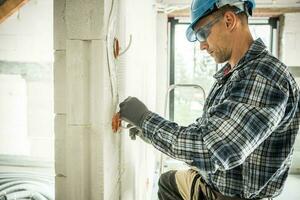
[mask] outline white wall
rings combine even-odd
[[[300,84],[300,74],[298,70],[300,70],[300,61],[299,57],[300,47],[300,28],[299,24],[300,18],[300,13],[288,13],[290,14],[285,14],[284,19],[284,23],[282,39],[281,43],[282,59],[285,64],[290,67],[293,67],[294,75],[299,86]],[[300,136],[298,135],[296,139],[295,146],[295,152],[294,152],[292,165],[291,172],[296,173],[300,173]]]
[[[18,141],[29,142],[29,149],[26,155],[34,157],[38,157],[44,160],[53,160],[54,155],[53,140],[53,92],[52,73],[53,51],[53,4],[52,0],[31,0],[23,6],[14,14],[0,24],[0,65],[1,73],[12,77],[18,75],[25,85],[18,89],[26,88],[26,92],[23,99],[19,98],[19,103],[24,104],[26,109],[25,119],[26,125],[26,138],[23,138],[21,130],[15,137]],[[9,103],[11,106],[17,108],[19,104],[13,101],[9,102],[4,101],[4,94],[1,94],[2,105]],[[16,118],[22,117],[22,109],[18,112],[10,112]],[[12,125],[13,118],[7,118],[4,123],[8,126]],[[14,152],[0,151],[0,154],[14,154]],[[0,135],[6,131],[0,128]],[[11,83],[7,79],[7,83],[3,80],[3,84],[7,84]]]
[[[282,41],[282,59],[284,63],[288,66],[294,66],[300,67],[299,53],[300,51],[300,28],[299,23],[300,17],[300,13],[287,13],[289,14],[285,14],[284,28],[283,32]]]
[[[150,110],[156,111],[156,89],[157,85],[156,52],[156,39],[157,35],[156,22],[157,13],[152,0],[125,0],[120,2],[119,30],[117,35],[120,39],[122,49],[124,49],[129,42],[130,35],[132,35],[132,43],[130,48],[125,54],[121,56],[117,63],[120,101],[124,100],[128,96],[136,96],[145,103]],[[121,168],[121,199],[128,200],[152,199],[151,195],[153,186],[153,182],[155,165],[155,157],[153,147],[143,142],[138,138],[134,142],[128,135],[128,131],[122,131]]]
[[[26,83],[24,79],[19,75],[0,75],[0,125],[0,136],[1,140],[0,151],[1,154],[22,155],[30,155],[30,147],[28,138],[27,133],[27,92]]]
[[[53,4],[52,0],[31,0],[22,7],[14,14],[8,18],[2,23],[0,25],[0,60],[16,61],[21,62],[53,62],[53,45],[52,41],[53,33]]]

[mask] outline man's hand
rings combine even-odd
[[[119,105],[120,109],[120,115],[121,119],[122,119],[133,125],[139,127],[137,128],[141,128],[142,123],[149,111],[145,105],[139,100],[135,97],[129,97],[126,99]]]
[[[147,138],[143,136],[142,131],[138,129],[135,127],[131,128],[129,130],[129,135],[132,140],[136,140],[136,136],[138,136],[145,142],[149,144],[151,144],[151,141]]]

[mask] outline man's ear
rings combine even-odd
[[[237,17],[233,12],[229,11],[228,11],[224,13],[224,19],[226,28],[230,31],[231,31],[236,27],[237,21]]]

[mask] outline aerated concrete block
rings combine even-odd
[[[55,199],[58,200],[63,200],[67,199],[67,195],[68,193],[66,186],[66,115],[64,114],[56,114],[55,119],[54,129],[55,133]]]
[[[78,200],[86,199],[90,199],[90,188],[91,186],[90,181],[92,174],[90,174],[91,165],[90,154],[90,128],[82,126],[67,126],[66,143],[66,186],[68,193],[67,199]]]
[[[56,114],[55,117],[54,121],[55,143],[55,174],[60,176],[61,177],[66,175],[66,161],[65,163],[66,157],[66,115],[64,114]]]
[[[54,0],[54,22],[54,49],[57,50],[65,50],[66,48],[66,22],[65,20],[66,0]]]
[[[68,124],[77,125],[85,125],[90,124],[90,117],[89,119],[90,111],[90,41],[74,40],[68,40],[67,43],[67,90],[67,112],[68,116],[67,121]]]
[[[60,176],[56,176],[55,179],[55,200],[67,200],[68,190],[67,192],[66,185],[66,177]]]
[[[116,94],[117,96],[116,72],[116,66],[112,65],[108,66],[107,62],[105,41],[97,40],[91,41],[91,78],[90,76],[91,84],[91,118],[92,124],[100,123],[101,125],[110,124],[112,115],[115,110],[113,107],[113,95],[115,100],[117,99]],[[110,67],[110,73],[108,72]],[[113,83],[113,91],[112,89],[112,85]],[[115,60],[110,60],[113,62]],[[116,108],[116,101],[115,106]]]
[[[66,104],[67,106],[66,98],[67,100],[66,85],[67,78],[66,75],[66,51],[55,51],[54,71],[54,113],[66,113]]]
[[[91,179],[90,185],[91,195],[91,199],[104,199],[104,175],[105,173],[103,163],[104,165],[103,154],[104,149],[103,144],[103,137],[105,137],[105,135],[101,135],[102,132],[98,125],[95,125],[99,127],[92,127],[90,133],[91,137],[90,144],[90,151],[91,149],[90,156],[90,173],[92,174]]]
[[[104,38],[103,35],[104,22],[103,18],[104,14],[104,2],[106,1],[100,0],[92,0],[88,1],[84,0],[66,0],[66,14],[67,36],[68,39],[82,39],[86,40],[93,39],[99,39]]]

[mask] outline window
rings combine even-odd
[[[170,28],[170,85],[177,84],[196,84],[202,87],[207,95],[215,80],[214,80],[213,76],[220,67],[214,61],[205,51],[200,51],[199,42],[191,43],[186,40],[185,33],[188,24],[181,19],[169,18]],[[169,118],[183,125],[189,124],[202,115],[202,108],[204,101],[203,95],[201,90],[197,90],[193,87],[177,88],[176,90],[170,92],[169,107]],[[254,39],[261,38],[271,52],[277,56],[277,28],[278,18],[251,18],[249,21],[250,29]]]
[[[200,51],[199,44],[198,42],[192,43],[188,42],[185,36],[185,32],[188,25],[189,24],[180,19],[169,18],[170,36],[170,74],[169,81],[170,86],[176,84],[195,84],[202,87],[207,96],[215,80],[213,76],[221,66],[216,64],[214,60],[204,51]],[[169,98],[169,119],[174,121],[184,126],[193,123],[198,118],[202,116],[202,111],[205,99],[204,100],[202,90],[196,89],[193,87],[180,87],[170,91]],[[277,29],[278,19],[269,18],[253,18],[249,20],[250,30],[254,38],[254,39],[261,38],[269,50],[277,57]],[[166,156],[162,156],[162,167],[161,171],[167,171],[173,169],[187,168],[184,163],[174,160]]]

